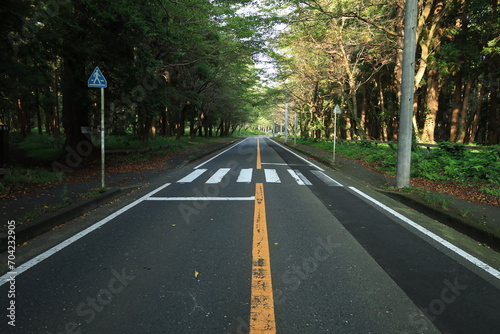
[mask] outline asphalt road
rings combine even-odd
[[[46,244],[55,245],[13,270],[18,273],[14,281],[8,281],[10,274],[1,277],[0,296],[1,314],[0,333],[401,333],[497,333],[500,326],[500,272],[423,229],[413,220],[391,209],[390,202],[355,186],[335,173],[298,156],[267,138],[249,138],[211,158],[165,175],[158,184],[132,200],[119,202],[81,219],[86,228],[62,242],[47,238]]]

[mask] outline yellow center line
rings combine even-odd
[[[250,334],[264,333],[269,334],[276,333],[276,329],[271,272],[269,247],[267,229],[263,183],[256,183],[255,199],[254,220],[253,236],[252,257],[251,304],[250,305]]]
[[[261,169],[261,165],[260,148],[260,140],[261,139],[257,138],[257,150],[256,165],[256,169]]]

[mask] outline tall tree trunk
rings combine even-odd
[[[52,109],[51,120],[50,122],[51,132],[53,135],[58,136],[60,135],[59,109],[59,82],[58,69],[56,68],[53,73],[53,82],[52,82],[54,98],[54,105]],[[60,65],[60,61],[57,61],[57,65]]]
[[[88,109],[90,102],[87,96],[87,86],[85,80],[85,68],[82,61],[75,55],[68,55],[63,61],[62,89],[63,95],[63,124],[66,136],[66,146],[76,149],[77,145],[83,141],[88,141],[88,138],[82,133],[81,128],[89,126]]]
[[[434,136],[436,121],[437,114],[439,107],[439,91],[438,74],[435,69],[435,64],[431,64],[431,69],[428,70],[427,75],[426,105],[424,126],[422,136],[422,141],[428,143],[434,143]]]
[[[471,95],[472,87],[476,81],[480,74],[480,72],[475,72],[477,73],[468,78],[467,82],[464,88],[462,108],[461,109],[459,122],[457,142],[463,143],[465,138],[468,118],[467,112],[469,109],[469,103]]]
[[[472,123],[468,129],[467,134],[465,139],[465,143],[469,143],[477,141],[476,140],[476,135],[478,130],[480,117],[481,115],[481,109],[483,104],[482,99],[483,101],[484,91],[484,87],[481,87],[478,91],[478,101],[476,109],[473,118]]]
[[[38,134],[41,135],[43,134],[42,123],[41,111],[40,100],[40,95],[38,91],[36,91],[35,94],[35,101],[36,107],[35,105],[36,110],[37,122]]]
[[[487,140],[487,144],[491,145],[495,145],[500,144],[500,113],[499,96],[498,89],[495,89],[493,85],[490,94],[490,106],[488,110],[488,127]]]
[[[450,126],[450,130],[449,141],[454,142],[457,140],[458,136],[459,119],[461,111],[462,105],[462,72],[458,71],[455,76],[455,83],[453,99],[453,104],[451,113]]]
[[[362,132],[366,138],[371,138],[372,134],[370,130],[370,125],[367,117],[368,111],[368,104],[367,89],[364,85],[361,92],[362,94],[361,115],[361,126],[363,130]]]
[[[29,112],[24,106],[24,101],[20,98],[18,98],[17,101],[18,118],[18,122],[19,130],[22,136],[25,137],[29,134],[31,129],[30,124],[31,122]]]

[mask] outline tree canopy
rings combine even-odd
[[[297,115],[302,136],[330,138],[333,134],[332,111],[337,103],[345,113],[339,120],[340,137],[394,140],[398,131],[404,12],[404,0],[259,0],[211,1],[195,0],[4,0],[0,5],[0,121],[25,136],[35,128],[55,136],[64,135],[69,147],[87,139],[81,128],[97,129],[99,125],[99,90],[88,88],[86,82],[95,67],[99,66],[108,80],[106,91],[106,132],[112,134],[132,133],[145,141],[155,135],[181,137],[188,131],[191,136],[229,135],[239,126],[250,123],[280,122],[285,96],[290,100],[291,116]],[[413,123],[416,140],[428,142],[447,141],[499,144],[500,19],[497,0],[420,0],[417,33],[417,61],[415,75],[415,102]],[[278,67],[277,88],[262,88],[256,63],[264,54]],[[274,29],[279,22],[282,28]]]
[[[286,88],[293,97],[293,108],[300,116],[303,136],[330,137],[333,131],[332,110],[336,103],[340,104],[346,115],[341,120],[341,130],[343,138],[391,140],[397,136],[399,109],[404,16],[404,1],[302,0],[298,1],[271,1],[277,8],[286,9],[290,27],[281,36],[277,44],[279,59]],[[500,19],[497,0],[420,0],[417,31],[417,60],[415,76],[415,102],[413,122],[416,140],[431,142],[437,141],[474,142],[485,144],[500,144],[500,117],[498,95],[500,79],[500,55],[499,51]]]
[[[253,16],[242,17],[236,13],[250,1],[156,0],[123,0],[117,1],[73,0],[5,0],[0,6],[0,41],[3,51],[1,55],[0,98],[1,121],[26,136],[34,127],[55,135],[65,133],[67,145],[73,146],[86,139],[81,127],[97,128],[99,124],[99,89],[87,88],[87,80],[95,67],[99,66],[108,81],[106,91],[106,132],[117,134],[131,132],[147,141],[151,135],[182,136],[189,124],[191,135],[212,135],[214,131],[220,135],[228,135],[236,126],[252,121],[254,106],[260,102],[255,96],[255,88],[259,79],[251,57],[259,50],[258,27],[262,24]]]

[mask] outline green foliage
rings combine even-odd
[[[107,150],[133,149],[139,149],[148,147],[152,147],[168,145],[175,145],[176,140],[172,137],[164,137],[158,136],[153,138],[149,140],[145,143],[139,138],[132,135],[125,135],[121,136],[106,136],[106,141],[105,145]]]
[[[488,185],[481,187],[479,190],[487,194],[492,196],[496,196],[500,197],[500,188],[499,186]]]
[[[62,181],[64,177],[62,173],[50,171],[38,168],[34,169],[20,168],[11,168],[10,173],[5,176],[4,181],[4,187],[21,186],[26,184],[35,183],[46,183],[57,182]]]
[[[412,175],[425,177],[434,180],[452,180],[464,183],[477,182],[487,182],[493,184],[500,184],[500,164],[498,152],[495,148],[488,150],[469,150],[461,149],[462,145],[445,143],[439,146],[439,148],[432,150],[430,154],[424,153],[425,151],[413,155],[412,170]]]
[[[486,150],[479,150],[463,149],[464,145],[458,145],[454,143],[443,143],[429,153],[426,149],[418,148],[412,153],[411,176],[443,181],[457,181],[465,185],[476,184],[483,184],[480,190],[487,194],[494,196],[500,196],[500,159],[497,147]],[[397,166],[397,152],[388,146],[381,144],[376,145],[369,142],[352,143],[339,141],[336,146],[336,154],[348,158],[364,160],[377,169],[395,175]],[[305,140],[301,139],[300,143],[331,152],[333,148],[331,141],[319,140]]]
[[[24,151],[26,156],[37,161],[47,162],[51,162],[57,160],[65,154],[63,148],[64,138],[60,137],[55,137],[47,135],[40,135],[33,133],[25,137],[20,143],[20,148]]]

